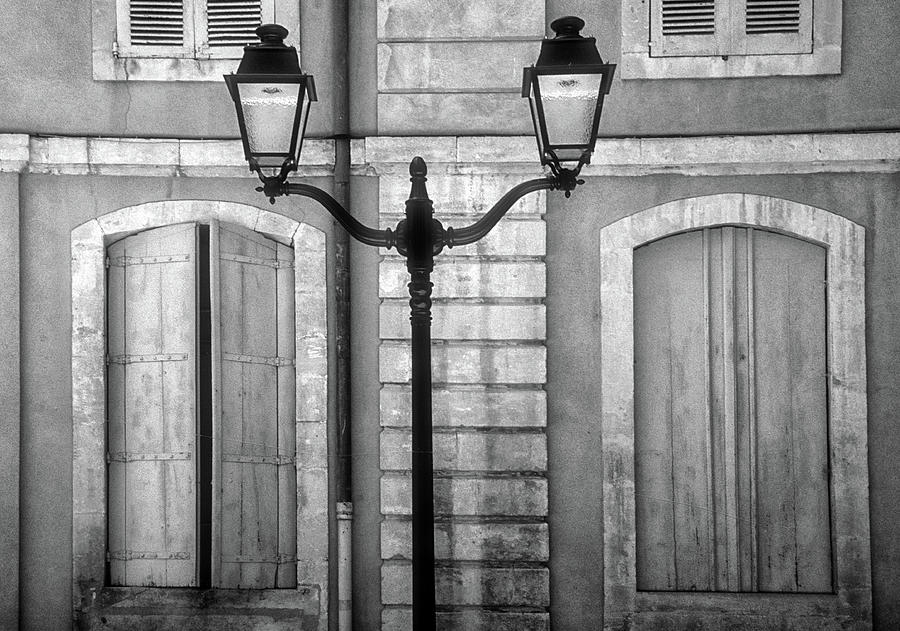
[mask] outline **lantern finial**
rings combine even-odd
[[[264,24],[256,28],[255,32],[263,45],[267,44],[272,45],[283,44],[284,40],[288,34],[288,30],[283,26],[276,24]]]
[[[580,31],[585,27],[585,23],[582,19],[575,16],[566,16],[553,21],[550,26],[553,31],[557,34],[556,39],[567,37],[580,37]]]

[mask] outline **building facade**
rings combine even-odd
[[[605,61],[619,65],[604,110],[596,152],[571,197],[545,191],[523,198],[482,242],[442,252],[434,270],[433,374],[438,628],[544,630],[693,628],[890,629],[900,625],[900,550],[896,410],[900,405],[900,217],[900,90],[892,79],[900,40],[900,10],[894,3],[829,0],[491,0],[483,2],[248,0],[96,0],[68,4],[12,1],[3,22],[6,89],[0,92],[0,191],[3,300],[0,440],[0,629],[133,628],[411,629],[409,343],[406,271],[397,253],[356,244],[310,199],[287,196],[269,205],[242,157],[234,110],[220,75],[235,70],[242,46],[259,22],[282,22],[318,88],[297,178],[329,191],[365,224],[392,227],[402,218],[413,155],[428,163],[428,190],[443,225],[468,225],[518,182],[542,175],[521,79],[556,17],[580,15]]]

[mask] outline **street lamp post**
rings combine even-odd
[[[529,193],[544,190],[563,190],[567,198],[582,180],[577,179],[582,167],[589,162],[596,140],[603,98],[608,93],[615,66],[601,61],[594,39],[579,35],[585,23],[577,17],[563,17],[550,24],[557,37],[543,40],[537,64],[524,69],[522,96],[529,99],[541,162],[551,170],[547,176],[520,183],[505,194],[487,213],[471,225],[462,228],[444,227],[433,215],[433,206],[426,189],[427,166],[420,156],[410,162],[411,193],[406,203],[405,216],[394,229],[376,229],[364,225],[325,191],[309,185],[286,181],[290,172],[296,170],[311,102],[317,100],[313,78],[301,72],[295,48],[283,44],[288,31],[279,25],[263,25],[256,30],[261,42],[246,47],[237,73],[224,76],[236,109],[246,160],[262,181],[261,192],[273,202],[281,195],[301,195],[317,201],[358,241],[373,246],[394,248],[406,258],[409,275],[411,337],[412,437],[412,580],[413,629],[421,631],[435,628],[433,474],[431,376],[431,281],[434,259],[443,249],[474,243],[485,236],[518,199]]]

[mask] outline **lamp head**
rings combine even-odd
[[[543,40],[537,63],[524,69],[522,95],[529,100],[542,165],[548,165],[556,173],[565,168],[577,171],[585,164],[589,163],[596,141],[604,96],[608,93],[616,65],[604,63],[596,47],[595,37],[582,37],[579,32],[586,25],[579,17],[567,16],[553,21],[550,26],[556,33],[555,38]]]
[[[296,49],[283,43],[289,32],[278,24],[264,24],[255,30],[261,42],[245,46],[243,57],[236,73],[224,76],[235,105],[245,156],[251,169],[263,177],[267,168],[284,179],[289,172],[297,168],[310,105],[316,98],[313,76],[302,73]]]

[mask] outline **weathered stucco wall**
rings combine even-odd
[[[0,309],[0,354],[4,359],[0,372],[0,531],[4,534],[0,540],[0,628],[15,628],[18,614],[18,588],[19,478],[19,435],[20,429],[19,354],[19,193],[17,173],[1,173],[0,180],[0,223],[4,228],[0,233],[0,289],[3,299]]]
[[[92,24],[91,1],[61,3],[50,0],[25,1],[17,0],[5,4],[5,18],[0,26],[0,41],[4,42],[6,88],[0,96],[0,107],[5,112],[1,132],[138,137],[233,138],[238,136],[233,104],[223,81],[203,82],[171,81],[94,81],[92,74]],[[301,8],[300,54],[304,70],[315,75],[320,103],[310,114],[309,133],[318,136],[329,135],[334,126],[332,119],[335,100],[334,41],[346,37],[344,24],[334,24],[332,2],[303,2]]]
[[[563,15],[579,15],[588,23],[584,33],[596,37],[602,57],[615,64],[620,54],[620,2],[492,0],[475,4],[460,1],[431,3],[397,0],[357,1],[349,3],[349,22],[336,2],[300,2],[302,65],[315,76],[320,98],[310,116],[310,134],[327,136],[344,124],[342,62],[345,41],[349,49],[350,127],[353,134],[529,134],[531,125],[526,101],[519,96],[522,67],[535,61],[546,24]],[[614,80],[600,134],[614,136],[781,132],[893,128],[900,124],[900,95],[889,78],[899,71],[900,6],[888,0],[865,3],[843,3],[842,74],[829,76],[709,80]],[[120,81],[93,81],[91,67],[91,3],[25,2],[11,2],[0,35],[6,43],[8,89],[0,95],[0,106],[6,113],[3,131],[150,137],[236,137],[233,109],[223,83]]]
[[[819,173],[799,175],[688,177],[676,175],[651,175],[644,177],[589,178],[568,202],[558,195],[549,197],[547,221],[548,327],[548,440],[551,469],[550,508],[551,542],[551,610],[555,629],[581,629],[600,616],[598,593],[602,594],[602,551],[596,542],[602,540],[601,499],[597,481],[603,478],[599,429],[599,228],[633,213],[671,200],[727,192],[745,192],[792,200],[834,212],[864,226],[867,234],[866,279],[869,461],[874,628],[891,628],[900,623],[900,615],[895,595],[900,586],[900,544],[900,509],[895,501],[900,467],[892,456],[900,442],[892,412],[900,403],[897,381],[900,298],[894,290],[898,267],[897,241],[900,233],[896,210],[900,195],[896,174]]]

